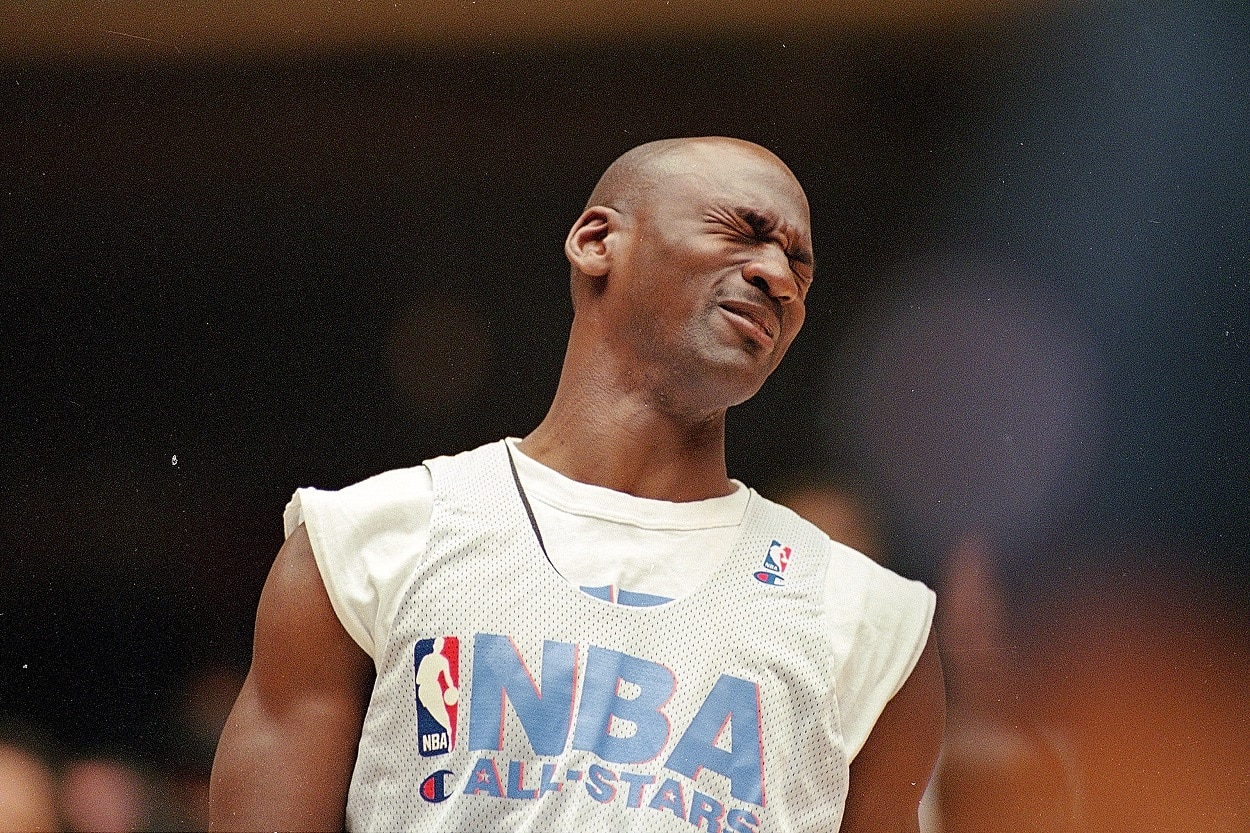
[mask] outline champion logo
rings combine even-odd
[[[785,582],[783,575],[790,561],[792,554],[791,548],[773,540],[770,544],[763,560],[762,568],[753,573],[755,578],[762,583],[774,586],[783,586]]]
[[[448,780],[448,776],[454,777],[454,773],[449,770],[443,769],[435,772],[425,778],[420,784],[420,794],[423,800],[429,803],[441,803],[450,797],[452,793]]]

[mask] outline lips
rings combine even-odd
[[[773,311],[760,304],[744,300],[732,299],[719,302],[720,308],[729,313],[730,317],[755,340],[770,346],[775,339],[779,328],[779,318]]]

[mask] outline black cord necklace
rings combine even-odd
[[[505,442],[510,468],[516,488],[527,515],[536,538],[542,552],[554,569],[555,565],[551,561],[535,516],[526,493],[521,483],[511,447]]]

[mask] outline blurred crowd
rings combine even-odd
[[[208,786],[217,740],[243,679],[240,671],[222,666],[209,666],[193,672],[178,695],[171,697],[168,713],[158,718],[162,723],[160,750],[141,753],[129,748],[66,746],[42,725],[28,721],[0,718],[0,831],[130,832],[135,831],[202,831],[208,829]]]
[[[922,833],[1237,833],[1250,827],[1250,610],[1220,582],[1205,580],[1192,568],[1192,553],[1163,551],[1142,541],[1079,545],[1074,552],[1054,552],[1041,566],[1063,575],[1043,581],[1021,577],[1017,558],[985,533],[970,532],[954,538],[936,560],[933,578],[940,599],[935,622],[947,684],[947,727],[942,754],[922,808]],[[863,492],[839,483],[812,478],[785,483],[776,497],[821,525],[833,537],[858,544],[870,556],[891,563],[879,514]],[[1021,598],[1018,585],[1028,582],[1029,598]]]

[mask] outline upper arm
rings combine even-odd
[[[945,696],[943,676],[934,635],[931,631],[926,646],[904,685],[885,707],[864,745],[850,766],[850,782],[842,827],[843,833],[914,833],[919,830],[918,807],[940,751],[945,719]]]
[[[210,816],[213,829],[342,829],[347,791],[372,678],[372,661],[344,630],[331,605],[305,529],[301,526],[286,540],[273,564],[258,604],[252,666],[221,737],[213,769],[210,791]]]

